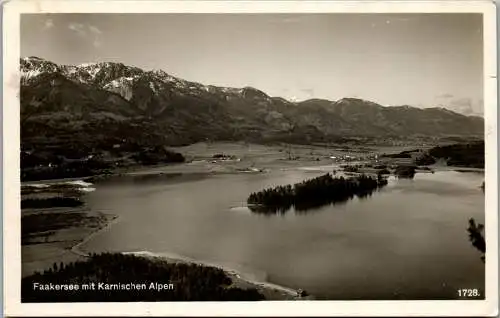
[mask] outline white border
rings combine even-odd
[[[310,316],[496,316],[498,312],[498,226],[497,175],[497,107],[496,58],[496,11],[493,3],[486,1],[405,1],[398,2],[380,1],[196,1],[56,1],[45,0],[41,1],[12,1],[4,4],[3,29],[3,124],[3,159],[3,210],[4,238],[3,242],[4,260],[4,314],[11,316],[69,316],[73,315],[84,316],[194,315],[199,316],[234,315],[259,316],[263,315]],[[486,212],[485,221],[488,252],[486,259],[486,300],[442,301],[314,301],[310,302],[282,301],[217,303],[213,302],[135,303],[83,303],[61,304],[20,304],[20,204],[19,155],[20,140],[19,131],[19,75],[18,68],[20,53],[19,25],[21,13],[66,13],[70,12],[93,13],[158,13],[162,12],[181,13],[211,12],[230,13],[386,13],[484,13],[484,89],[486,156]]]

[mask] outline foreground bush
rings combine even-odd
[[[483,235],[484,229],[484,225],[482,224],[477,224],[473,217],[469,220],[469,226],[467,230],[469,234],[469,239],[473,246],[480,251],[483,255],[481,258],[484,262],[485,258],[486,246],[485,239]]]

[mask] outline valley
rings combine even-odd
[[[469,282],[479,283],[484,274],[479,255],[460,239],[467,236],[463,227],[471,216],[483,223],[481,185],[484,181],[484,121],[481,117],[466,116],[441,108],[422,109],[408,106],[384,106],[357,98],[345,98],[335,101],[316,99],[294,102],[269,95],[253,87],[235,88],[219,87],[186,81],[159,70],[146,71],[119,63],[110,62],[76,65],[59,65],[37,57],[21,58],[21,177],[22,267],[25,280],[68,276],[83,280],[86,276],[72,276],[73,267],[93,269],[104,259],[122,259],[135,268],[159,266],[159,271],[189,267],[195,277],[201,273],[215,273],[222,285],[228,283],[218,270],[231,279],[233,290],[216,287],[210,291],[225,300],[248,299],[288,300],[293,299],[417,299],[430,295],[416,288],[402,289],[420,280],[414,274],[402,279],[403,263],[389,254],[391,249],[398,250],[410,260],[415,272],[423,268],[434,272],[424,281],[433,297],[449,299],[466,269],[474,268]],[[424,254],[425,232],[437,238],[444,223],[451,224],[447,231],[450,239],[435,246],[425,262],[418,259]],[[265,189],[273,189],[282,207],[264,211],[253,208],[251,203],[274,202],[262,194]],[[464,264],[447,273],[441,268],[430,268],[426,262],[453,262],[459,255]],[[208,294],[191,294],[188,287],[174,296],[164,294],[162,300],[204,299]],[[390,264],[376,261],[370,266],[373,240],[378,241],[374,250],[392,260]],[[375,287],[366,290],[356,272],[372,276]],[[436,279],[442,275],[448,277],[449,286],[437,286]],[[344,293],[332,291],[337,284],[350,285]],[[280,191],[297,184],[306,185],[297,191]],[[428,214],[445,206],[443,215]],[[406,220],[416,221],[416,229],[409,228]],[[420,211],[418,203],[426,201],[426,211]],[[351,271],[349,263],[358,264],[358,271]],[[313,205],[308,199],[313,193],[317,198]],[[385,221],[401,228],[386,228]],[[316,250],[308,250],[316,242],[320,242]],[[384,274],[388,267],[394,271],[393,275]],[[36,300],[36,295],[26,294],[27,299]],[[346,261],[339,260],[337,255],[345,255]],[[454,208],[460,217],[451,216]],[[280,257],[290,261],[283,265]],[[212,269],[199,269],[196,264]],[[348,281],[340,273],[347,273]]]
[[[384,106],[360,99],[346,98],[336,101],[313,99],[300,102],[292,102],[279,97],[272,97],[255,88],[225,88],[186,81],[159,70],[148,71],[118,63],[105,62],[74,66],[57,64],[37,57],[21,58],[21,143],[23,171],[22,180],[49,179],[51,174],[57,177],[84,177],[101,170],[127,166],[185,161],[181,153],[171,153],[170,148],[205,142],[243,142],[270,145],[288,144],[303,145],[319,144],[331,147],[337,145],[430,145],[483,139],[484,122],[481,117],[466,116],[441,108],[422,109],[408,106]]]

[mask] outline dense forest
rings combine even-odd
[[[38,153],[31,153],[21,152],[21,182],[30,181],[67,178],[74,178],[91,176],[97,174],[103,174],[110,173],[112,166],[110,163],[102,161],[98,159],[93,159],[67,160],[48,152]]]
[[[114,148],[106,149],[106,156],[99,152],[95,152],[91,149],[76,149],[70,145],[60,145],[50,148],[48,147],[43,150],[30,150],[21,152],[21,181],[29,181],[55,179],[85,177],[101,174],[107,174],[112,173],[113,169],[117,167],[140,165],[152,165],[166,163],[180,163],[185,161],[184,155],[169,150],[162,146],[143,146],[133,143],[125,143],[123,144],[116,144]]]
[[[310,209],[330,204],[347,201],[355,196],[362,197],[366,197],[378,188],[386,185],[387,181],[380,173],[376,179],[365,175],[356,176],[351,178],[334,177],[329,173],[327,174],[292,185],[278,186],[250,194],[247,200],[249,207],[253,212],[260,213],[270,213],[285,212],[292,207],[299,211]]]
[[[33,198],[23,199],[21,202],[21,209],[34,208],[42,208],[63,207],[75,207],[82,206],[83,202],[79,198],[71,197],[65,197],[59,196],[61,197],[39,198]]]
[[[472,142],[460,143],[442,146],[437,146],[432,148],[427,151],[417,150],[409,150],[394,154],[383,154],[381,157],[401,159],[412,159],[414,164],[421,166],[425,166],[435,164],[438,159],[444,159],[448,166],[484,168],[485,148],[484,141],[476,141]]]
[[[485,146],[484,141],[480,142],[450,145],[444,146],[438,146],[433,148],[428,151],[430,155],[436,158],[442,158],[446,160],[448,166],[470,167],[479,168],[484,168],[485,154]]]
[[[255,289],[243,289],[232,286],[232,281],[222,269],[194,264],[178,263],[170,263],[164,260],[117,253],[105,253],[101,254],[93,254],[88,260],[69,263],[54,263],[53,267],[41,273],[36,273],[22,279],[21,292],[22,302],[120,302],[145,301],[245,301],[264,300],[264,296]],[[79,286],[79,290],[39,290],[46,284],[70,284]],[[132,288],[128,290],[121,288],[108,289],[106,284],[130,284],[143,284],[147,287],[140,290]],[[155,284],[170,284],[171,288],[159,290]],[[83,284],[94,284],[94,288],[83,289]]]

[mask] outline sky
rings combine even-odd
[[[21,19],[21,56],[37,56],[61,64],[79,64],[91,62],[112,61],[139,67],[145,70],[161,69],[170,74],[187,80],[219,86],[238,87],[252,86],[272,95],[294,100],[317,98],[335,100],[346,97],[362,98],[388,106],[403,105],[422,107],[443,106],[466,113],[483,113],[483,41],[482,18],[480,14],[449,14],[37,14],[23,15]]]

